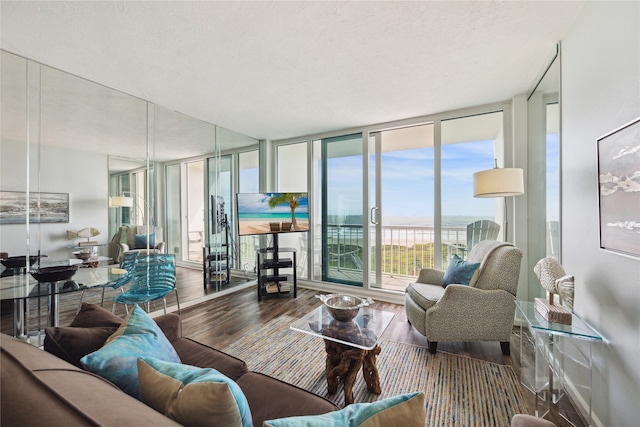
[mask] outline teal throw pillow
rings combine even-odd
[[[473,285],[474,281],[474,276],[480,264],[481,263],[471,263],[463,260],[457,255],[453,255],[446,271],[445,272],[443,280],[443,287],[445,288],[450,284]]]
[[[138,358],[138,378],[143,402],[177,422],[188,427],[211,426],[233,426],[252,427],[252,418],[247,400],[240,388],[234,381],[212,368],[202,368],[176,363],[167,362],[151,357]]]
[[[379,401],[370,403],[359,403],[348,405],[344,409],[320,415],[310,416],[301,416],[265,421],[263,425],[269,427],[323,427],[330,426],[353,427],[384,427],[389,426],[418,427],[424,427],[426,415],[426,398],[424,392],[415,392],[409,394],[399,395]]]
[[[136,234],[134,237],[134,248],[132,249],[146,249],[147,247],[147,238],[148,236],[149,244],[149,248],[154,248],[155,246],[155,234],[153,233],[148,235],[144,234]]]
[[[140,399],[140,393],[138,383],[137,359],[141,357],[150,356],[167,361],[180,363],[180,358],[171,344],[157,325],[139,306],[135,305],[132,311],[115,333],[109,337],[102,348],[81,358],[80,362],[86,369],[108,380],[133,397]]]

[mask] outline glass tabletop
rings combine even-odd
[[[92,287],[101,286],[107,286],[127,273],[126,271],[116,267],[103,266],[105,267],[87,268],[79,268],[71,279],[80,286],[76,287],[65,287],[63,282],[59,282],[54,288],[54,293],[57,294],[76,291]],[[51,291],[47,285],[43,283],[38,288],[38,282],[28,273],[0,278],[0,300],[22,299],[49,294]]]
[[[294,330],[347,345],[367,350],[373,349],[388,326],[394,317],[395,313],[364,307],[355,318],[349,321],[339,321],[334,319],[323,304],[302,318],[297,320],[291,324],[290,328]]]
[[[593,341],[603,341],[602,336],[583,320],[579,316],[572,314],[572,324],[564,324],[548,321],[536,310],[533,302],[525,301],[516,301],[516,306],[531,328],[551,334],[572,336],[576,338],[585,339]]]

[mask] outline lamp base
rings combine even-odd
[[[569,311],[562,307],[557,305],[551,304],[546,300],[542,298],[534,298],[534,306],[537,312],[543,316],[547,321],[564,324],[571,325],[572,323],[572,315]]]

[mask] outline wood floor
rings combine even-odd
[[[315,296],[318,292],[299,288],[297,298],[282,298],[257,301],[255,286],[215,298],[216,291],[213,287],[203,288],[201,271],[178,268],[178,285],[181,303],[184,307],[190,301],[198,300],[210,294],[213,299],[182,309],[183,335],[190,338],[216,348],[222,348],[234,342],[239,338],[261,327],[265,322],[283,315],[300,318],[322,303]],[[512,355],[503,356],[498,342],[440,342],[437,351],[447,352],[495,363],[511,366],[518,376],[520,374],[519,355],[519,328],[515,327],[511,342]],[[383,335],[385,339],[421,346],[427,346],[426,338],[418,333],[408,322],[402,305],[382,302],[375,302],[374,308],[395,312],[395,317]],[[65,325],[71,323],[77,307],[77,296],[73,296],[73,300],[61,305],[60,324]],[[12,334],[12,322],[11,311],[5,303],[0,317],[2,332]],[[561,426],[572,425],[558,415],[553,408],[546,418]],[[534,395],[522,386],[522,391],[529,408],[533,407]],[[99,293],[94,290],[88,298],[90,302],[100,302]],[[584,425],[578,416],[571,420],[576,426]],[[124,311],[120,306],[115,313],[124,316]],[[241,288],[243,280],[235,283],[236,288]],[[175,301],[169,298],[168,305],[174,305]],[[523,356],[531,357],[530,353]]]

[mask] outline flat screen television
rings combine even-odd
[[[237,193],[237,220],[239,236],[247,235],[276,234],[294,232],[305,232],[309,230],[308,193]]]

